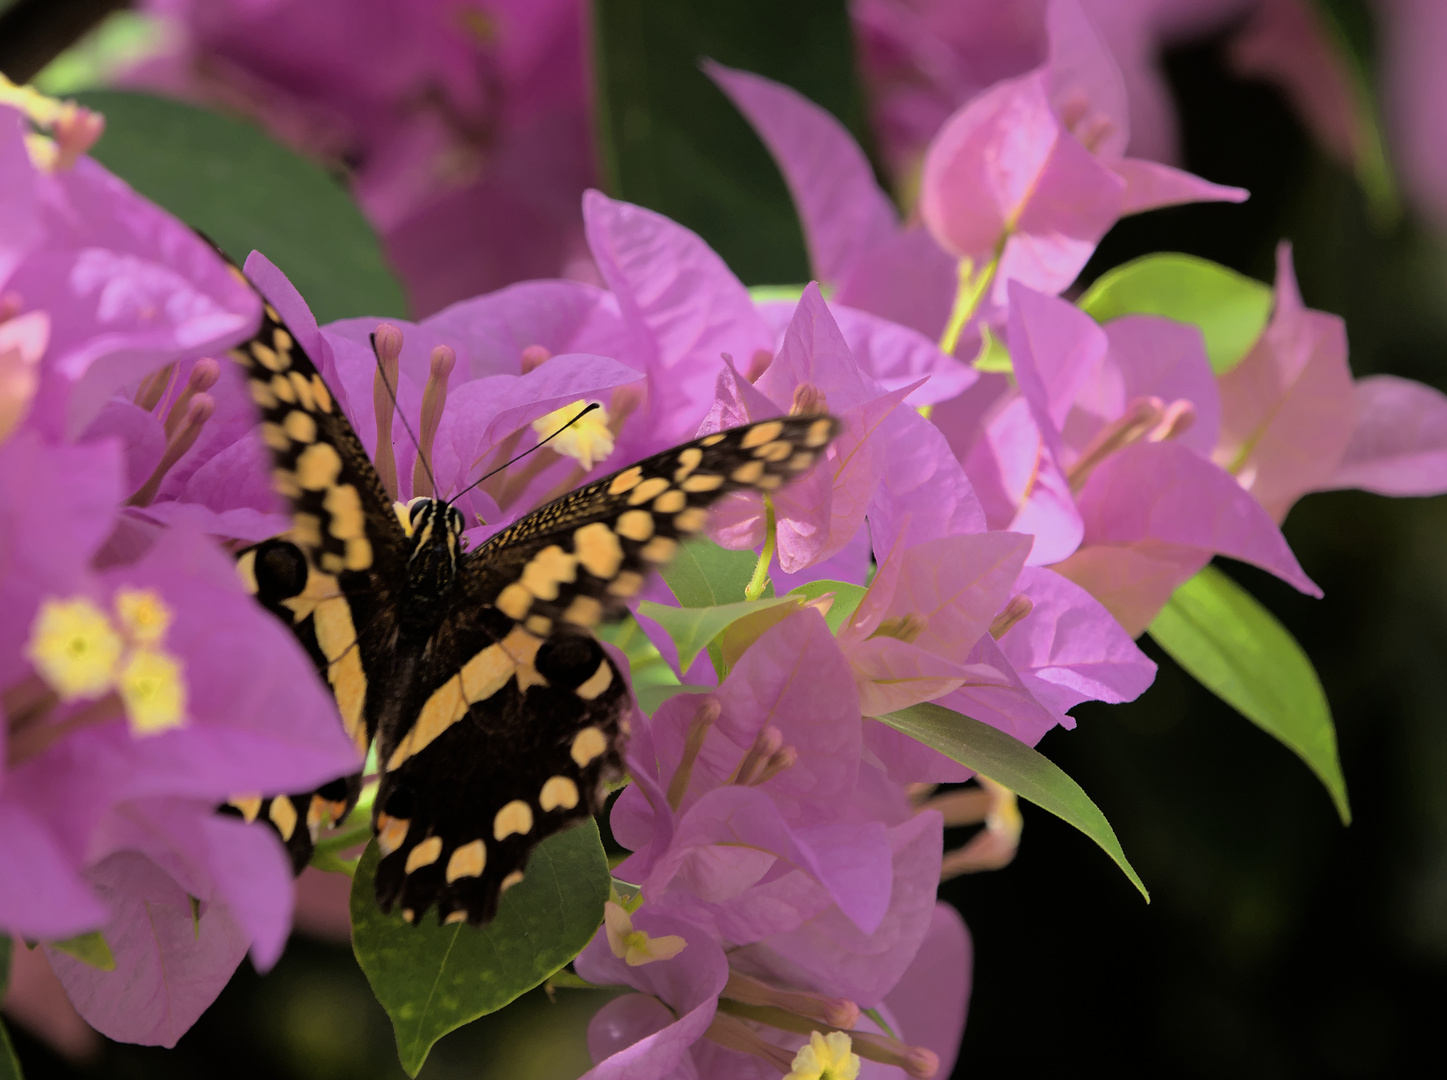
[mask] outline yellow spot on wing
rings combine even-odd
[[[500,884],[500,892],[504,892],[523,881],[525,876],[522,871],[518,870],[507,875]]]
[[[658,563],[667,562],[677,552],[678,542],[666,536],[657,536],[642,548],[640,553],[643,558],[651,562]]]
[[[590,596],[580,595],[574,598],[562,616],[563,621],[589,628],[595,625],[601,618],[603,609],[599,601]]]
[[[623,494],[633,489],[641,480],[641,468],[635,465],[623,471],[613,478],[608,488],[608,494],[612,495]]]
[[[323,506],[331,515],[329,530],[333,536],[345,540],[363,536],[365,532],[365,525],[361,500],[356,488],[349,484],[340,484],[328,489],[323,500]]]
[[[259,591],[259,586],[255,572],[256,551],[252,549],[244,553],[237,561],[236,568],[239,576],[248,592],[255,596]]]
[[[245,822],[249,823],[254,822],[260,810],[262,799],[259,795],[248,795],[246,796],[236,796],[230,799],[228,804],[239,810]]]
[[[405,841],[410,824],[409,820],[405,819],[395,818],[383,814],[378,816],[377,823],[378,831],[377,838],[379,850],[384,857],[389,855],[398,850]]]
[[[448,884],[465,877],[477,877],[482,874],[486,863],[486,851],[484,843],[481,839],[476,839],[457,848],[450,857],[446,872],[446,880]]]
[[[675,516],[673,520],[675,527],[682,532],[695,532],[702,528],[707,519],[707,511],[698,507],[692,507],[682,511]]]
[[[440,855],[442,848],[442,839],[436,836],[432,836],[421,842],[410,851],[405,863],[405,873],[409,874],[436,861]]]
[[[640,542],[648,540],[653,534],[654,524],[652,514],[643,510],[635,509],[626,511],[618,517],[615,527],[618,534],[628,539]]]
[[[605,657],[593,675],[577,687],[576,692],[579,697],[589,701],[594,700],[611,685],[613,676],[611,666]]]
[[[606,751],[608,742],[602,730],[594,725],[581,730],[574,738],[570,748],[570,755],[579,768],[584,768]]]
[[[672,489],[661,494],[653,503],[653,508],[656,512],[665,514],[674,513],[684,508],[687,503],[686,495],[678,489]]]
[[[725,435],[721,433],[717,433],[699,440],[702,447],[711,447],[716,445],[725,439]]]
[[[822,418],[813,422],[808,429],[804,442],[805,446],[812,448],[820,447],[829,441],[833,435],[834,421],[828,418]]]
[[[533,825],[533,815],[530,806],[522,800],[512,800],[499,810],[495,817],[493,830],[495,839],[500,841],[513,834],[525,835],[530,832]]]
[[[649,501],[666,490],[669,486],[668,480],[661,477],[651,477],[632,488],[628,501],[629,505],[638,506]]]
[[[776,440],[783,431],[783,424],[779,421],[769,421],[756,425],[745,434],[740,442],[740,447],[744,449],[752,449]]]
[[[756,457],[767,462],[776,463],[782,461],[791,456],[794,448],[786,441],[775,441],[760,447],[754,451]]]
[[[578,562],[592,575],[605,580],[613,577],[618,571],[623,559],[623,551],[617,535],[606,525],[600,522],[593,522],[574,531],[574,551]],[[642,491],[642,485],[636,491]]]
[[[261,426],[261,432],[263,440],[270,449],[280,452],[284,452],[290,449],[291,440],[283,428],[279,425],[272,422],[263,422]]]
[[[693,493],[715,491],[724,483],[724,477],[719,474],[701,474],[688,477],[681,485],[683,491]]]
[[[298,814],[290,799],[284,795],[275,797],[272,801],[269,812],[269,818],[276,827],[284,841],[290,841],[298,820]]]
[[[311,445],[301,452],[296,463],[296,472],[298,481],[304,490],[320,491],[334,485],[341,471],[342,464],[339,454],[331,444],[323,442]]]
[[[511,618],[518,620],[522,620],[530,608],[534,598],[530,592],[521,584],[514,582],[505,587],[501,592],[495,602],[495,607]]]
[[[559,808],[572,809],[577,806],[580,796],[576,784],[568,777],[556,775],[549,778],[542,787],[539,799],[539,806],[546,812]]]
[[[311,443],[315,442],[317,432],[315,422],[310,414],[297,409],[288,412],[283,422],[283,429],[292,441],[300,443]]]
[[[549,601],[557,599],[559,583],[572,583],[576,578],[577,559],[563,551],[559,545],[553,544],[542,549],[526,565],[519,582],[536,598]]]
[[[697,447],[688,447],[680,452],[678,460],[679,464],[673,478],[675,483],[681,483],[696,469],[701,462],[703,457],[702,450]]]
[[[752,460],[738,467],[731,473],[731,477],[735,482],[754,485],[764,473],[765,466],[763,462],[758,460]]]

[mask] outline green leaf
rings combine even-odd
[[[374,898],[374,879],[379,857],[375,842],[367,847],[354,879],[350,902],[354,952],[378,999],[392,1020],[401,1064],[410,1076],[416,1076],[434,1043],[445,1034],[488,1013],[497,1011],[554,974],[582,950],[602,923],[603,908],[609,894],[610,876],[596,825],[592,820],[546,839],[531,855],[524,880],[504,893],[496,919],[481,929],[463,923],[438,927],[434,910],[409,926],[397,910],[383,915]]]
[[[785,596],[751,601],[744,601],[707,607],[671,607],[649,601],[641,601],[637,607],[640,613],[657,622],[669,635],[677,647],[680,671],[686,672],[700,652],[732,624],[752,614],[785,604],[797,606],[799,602],[797,598]]]
[[[10,971],[13,943],[11,937],[4,935],[0,935],[0,1000],[2,1002],[7,989]]]
[[[385,264],[379,240],[346,191],[320,167],[285,148],[242,121],[180,103],[137,93],[98,91],[79,95],[79,100],[106,116],[106,131],[92,152],[94,157],[140,192],[207,235],[240,264],[254,248],[282,269],[305,298],[320,323],[362,315],[400,317],[407,312],[402,288]]]
[[[794,588],[789,595],[802,595],[808,602],[830,593],[834,594],[834,600],[825,618],[831,633],[837,635],[840,629],[856,611],[867,591],[865,587],[851,583],[827,579],[819,579]]]
[[[770,0],[594,0],[592,11],[598,147],[608,193],[657,211],[698,232],[746,284],[807,281],[811,276],[793,203],[779,173],[757,135],[719,89],[699,70],[702,57],[786,83],[839,117],[863,140],[868,129],[865,99],[858,81],[852,31],[846,0],[781,3]]]
[[[73,957],[94,968],[105,971],[113,971],[116,966],[114,957],[106,940],[99,930],[56,942],[47,942],[48,946]]]
[[[17,1056],[5,1025],[0,1021],[0,1080],[23,1080],[23,1073]]]
[[[993,727],[933,703],[924,703],[878,717],[882,721],[1002,785],[1079,829],[1095,842],[1113,859],[1149,903],[1149,894],[1126,857],[1113,830],[1102,812],[1071,777],[1039,752]]]
[[[686,607],[710,607],[745,599],[744,591],[753,573],[757,557],[753,552],[727,550],[706,539],[700,538],[684,543],[671,562],[662,568],[661,574],[680,604]]]
[[[1097,280],[1080,300],[1079,307],[1101,323],[1129,314],[1153,314],[1196,325],[1201,329],[1211,365],[1217,376],[1226,373],[1242,360],[1267,324],[1272,305],[1272,290],[1263,284],[1209,260],[1178,253],[1159,253],[1140,257],[1110,271]]]
[[[1340,767],[1334,726],[1329,706],[1313,665],[1298,643],[1269,611],[1221,571],[1209,565],[1178,589],[1149,628],[1150,634],[1181,667],[1234,708],[1296,753],[1327,787],[1344,825],[1352,821],[1346,786]]]

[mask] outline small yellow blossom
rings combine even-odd
[[[41,604],[34,622],[26,653],[40,675],[65,701],[97,697],[114,687],[117,667],[123,648],[123,640],[104,611],[83,596],[68,600],[46,599]]]
[[[120,694],[128,716],[132,733],[139,736],[152,735],[184,725],[185,694],[181,662],[166,652],[156,649],[139,649],[132,653],[120,676]]]
[[[605,906],[605,931],[611,950],[616,957],[624,960],[628,966],[635,967],[656,961],[670,959],[682,951],[686,945],[685,939],[677,935],[651,937],[645,932],[633,928],[631,916],[620,904],[610,901]]]
[[[155,645],[162,641],[172,620],[172,612],[159,595],[151,590],[122,588],[116,594],[115,605],[122,626],[133,643],[139,645]]]
[[[607,458],[614,451],[614,437],[608,426],[609,419],[606,407],[601,405],[552,439],[548,445],[559,453],[578,460],[585,470],[592,468],[594,464]],[[532,422],[532,426],[540,440],[553,435],[576,416],[588,403],[582,399],[549,413]]]
[[[852,1052],[852,1043],[849,1035],[843,1032],[832,1032],[826,1036],[815,1030],[810,1036],[810,1042],[801,1048],[792,1062],[792,1069],[782,1080],[857,1080],[861,1067],[861,1059]]]

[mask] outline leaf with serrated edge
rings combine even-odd
[[[400,1062],[410,1076],[416,1076],[434,1043],[446,1033],[504,1006],[550,977],[586,946],[602,922],[611,879],[595,822],[590,821],[547,838],[531,855],[523,881],[504,892],[495,921],[479,929],[463,923],[440,927],[431,911],[416,926],[406,923],[398,910],[384,915],[376,905],[373,882],[379,858],[375,842],[367,846],[354,878],[350,901],[354,952],[377,997],[393,1022]]]
[[[922,703],[876,718],[1004,786],[1082,831],[1110,856],[1149,903],[1149,893],[1127,859],[1112,828],[1102,812],[1071,777],[1037,751],[994,727],[932,703]]]
[[[1329,705],[1310,659],[1287,630],[1258,601],[1218,569],[1208,566],[1180,587],[1149,627],[1150,636],[1184,669],[1223,700],[1296,753],[1325,785],[1344,824],[1350,824],[1351,813]]]
[[[1079,302],[1080,308],[1102,323],[1127,314],[1153,314],[1196,325],[1202,332],[1213,371],[1220,376],[1238,364],[1265,328],[1272,306],[1272,291],[1268,286],[1208,260],[1177,253],[1158,253],[1141,257],[1111,270],[1095,282]]]

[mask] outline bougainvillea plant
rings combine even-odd
[[[773,155],[796,203],[816,282],[754,294],[698,235],[660,213],[583,188],[590,170],[542,151],[582,123],[581,62],[565,33],[572,7],[425,5],[385,87],[358,81],[354,36],[378,45],[402,16],[364,20],[315,73],[286,52],[263,83],[243,74],[263,34],[244,5],[159,4],[189,28],[177,51],[131,77],[244,100],[301,143],[325,128],[328,155],[358,157],[353,185],[408,275],[421,320],[381,313],[320,324],[282,266],[252,252],[244,271],[310,357],[396,500],[454,492],[555,434],[585,403],[599,406],[561,436],[458,498],[473,547],[553,498],[681,442],[776,416],[833,414],[843,431],[809,474],[768,495],[734,493],[601,637],[631,683],[625,781],[600,830],[590,823],[547,839],[486,927],[408,920],[374,902],[376,762],[364,767],[308,652],[244,590],[233,553],[287,529],[251,397],[226,351],[256,332],[261,301],[203,238],[90,158],[105,122],[90,110],[0,82],[0,841],[0,962],[48,963],[84,1022],[112,1039],[173,1047],[249,957],[260,972],[277,962],[293,923],[294,879],[275,829],[217,812],[240,792],[282,796],[366,769],[362,802],[337,828],[318,830],[314,868],[353,877],[349,914],[355,956],[394,1024],[401,1065],[415,1076],[438,1038],[537,987],[608,992],[587,1030],[593,1077],[930,1078],[953,1069],[970,1000],[972,939],[939,882],[1008,865],[1021,839],[1020,797],[1081,829],[1147,894],[1108,822],[1082,789],[1033,747],[1083,702],[1127,703],[1148,691],[1157,670],[1135,641],[1147,632],[1190,673],[1300,755],[1350,820],[1330,712],[1310,660],[1274,616],[1210,562],[1217,555],[1254,564],[1309,595],[1321,595],[1279,528],[1301,495],[1346,486],[1399,496],[1447,492],[1447,397],[1392,375],[1352,381],[1342,320],[1304,306],[1284,244],[1273,289],[1202,260],[1162,252],[1113,269],[1082,294],[1069,288],[1118,218],[1188,201],[1242,201],[1247,193],[1126,152],[1132,117],[1126,79],[1088,14],[1075,0],[1050,0],[1034,45],[931,119],[918,151],[918,210],[903,218],[843,125],[795,91],[751,73],[706,65]],[[577,280],[526,280],[474,296],[445,271],[460,235],[473,238],[488,277],[578,268]],[[445,209],[466,196],[498,217],[460,231]],[[469,96],[479,64],[504,103]],[[946,850],[945,827],[980,826],[965,844]],[[568,76],[551,97],[538,80],[550,63]]]

